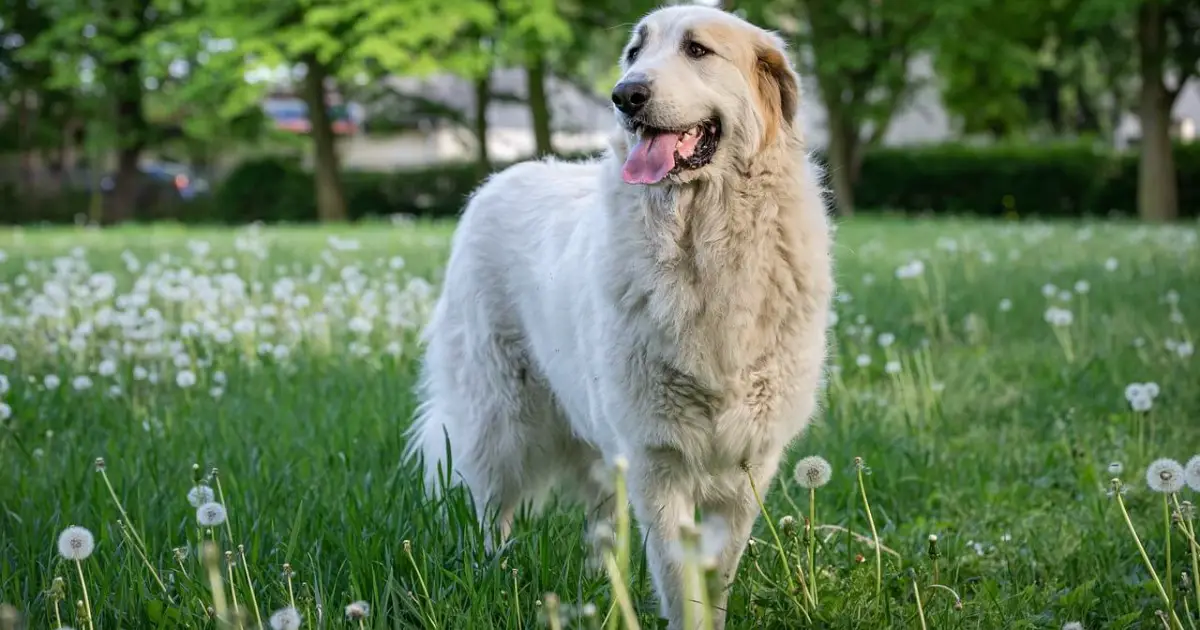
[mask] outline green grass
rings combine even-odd
[[[214,600],[197,554],[196,510],[187,501],[196,463],[204,474],[217,467],[231,525],[212,531],[224,551],[243,544],[263,619],[292,600],[282,569],[290,563],[294,598],[307,627],[347,627],[342,607],[357,599],[371,604],[368,628],[542,628],[545,593],[554,592],[571,614],[594,602],[603,618],[613,599],[607,577],[588,562],[581,510],[565,504],[518,520],[511,547],[489,558],[461,491],[436,504],[423,497],[415,469],[401,463],[402,433],[413,413],[418,331],[436,291],[452,225],[342,227],[336,234],[361,244],[353,251],[328,251],[329,230],[264,227],[250,244],[242,231],[133,228],[104,231],[33,229],[0,232],[0,343],[14,346],[16,360],[0,361],[12,417],[0,424],[0,597],[23,612],[29,628],[55,627],[52,580],[64,577],[63,623],[83,628],[74,607],[81,594],[76,568],[56,553],[57,533],[73,523],[94,531],[97,551],[82,563],[98,628],[215,627],[204,611]],[[880,595],[876,595],[875,551],[836,528],[821,529],[817,543],[818,599],[813,628],[919,628],[914,577],[929,628],[1056,628],[1075,620],[1090,628],[1162,628],[1154,610],[1164,608],[1114,500],[1107,495],[1110,462],[1122,462],[1128,508],[1158,574],[1166,580],[1162,497],[1147,489],[1143,470],[1159,456],[1185,461],[1200,451],[1200,360],[1166,349],[1167,341],[1194,343],[1200,312],[1200,262],[1195,227],[1152,228],[1109,224],[1040,225],[878,219],[847,222],[838,230],[836,254],[841,298],[826,402],[812,429],[792,447],[790,462],[815,453],[832,462],[833,481],[816,492],[817,522],[870,537],[853,458],[863,457],[865,489],[885,552]],[[729,628],[804,627],[763,519],[730,597]],[[808,494],[792,480],[789,466],[764,497],[772,520],[808,514]],[[169,592],[164,594],[119,525],[120,515],[94,465],[103,456],[108,476]],[[1081,279],[1091,287],[1064,304],[1075,316],[1060,338],[1045,320],[1044,284],[1070,289]],[[640,546],[635,540],[629,584],[643,627],[656,627],[653,597]],[[1160,388],[1140,443],[1124,387],[1149,380]],[[278,279],[287,277],[311,304],[264,310]],[[939,535],[938,580],[962,596],[961,608],[934,582],[927,538]],[[794,524],[779,531],[793,565],[807,545]],[[1179,531],[1172,537],[1174,572],[1191,565]],[[896,270],[918,256],[925,261],[920,278],[897,280]],[[1183,599],[1173,576],[1179,617],[1197,613],[1195,593]],[[88,279],[96,272],[112,272],[113,296],[97,295],[108,281]],[[238,565],[236,596],[244,607],[250,594]],[[196,258],[188,241],[210,242],[211,252]],[[238,320],[258,321],[257,333],[236,333]],[[190,388],[177,384],[181,368],[197,376]],[[74,391],[78,375],[89,375],[91,389]],[[881,332],[896,335],[886,350],[877,341]],[[57,390],[44,387],[49,373],[61,378]],[[225,284],[224,299],[201,288]],[[1180,295],[1174,308],[1163,300],[1172,289]],[[886,371],[889,359],[901,362],[898,375]]]

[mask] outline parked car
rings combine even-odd
[[[189,201],[210,191],[210,185],[206,179],[197,175],[187,166],[174,163],[164,162],[144,165],[139,168],[140,173],[138,199],[165,197],[164,193],[176,195],[179,200]],[[111,192],[115,186],[115,174],[110,174],[101,179],[101,189],[106,193]]]

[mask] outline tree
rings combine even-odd
[[[1138,199],[1139,214],[1145,220],[1165,222],[1178,216],[1178,183],[1171,139],[1171,112],[1180,93],[1190,79],[1196,75],[1200,61],[1200,3],[1196,0],[1143,0],[1137,8],[1137,31],[1140,87],[1139,112],[1142,136],[1140,146]],[[1174,86],[1168,84],[1168,75],[1174,75]]]
[[[244,74],[281,69],[302,79],[301,91],[308,108],[315,174],[314,178],[319,217],[327,221],[345,220],[346,212],[332,118],[328,112],[328,90],[339,82],[353,81],[363,75],[424,74],[461,62],[453,49],[463,34],[495,20],[491,0],[466,0],[454,3],[414,0],[380,3],[373,0],[209,0],[202,3],[203,11],[185,30],[210,33],[212,37],[233,41],[237,45],[224,53],[237,61],[237,72],[231,73],[232,88],[222,112],[229,118],[257,105],[268,89],[266,82],[247,83],[240,79]]]
[[[793,25],[788,23],[789,7],[775,1],[739,4],[757,19],[774,26],[791,40],[804,73],[815,77],[825,111],[829,138],[827,150],[831,177],[839,214],[848,216],[854,213],[854,188],[859,178],[864,150],[882,141],[896,112],[907,102],[916,85],[909,66],[919,53],[931,49],[937,13],[943,3],[939,0],[795,0],[803,22]]]
[[[1190,80],[1200,72],[1200,0],[1083,0],[1078,23],[1085,26],[1104,24],[1130,25],[1123,32],[1129,33],[1136,53],[1138,103],[1137,108],[1141,129],[1139,149],[1138,212],[1147,221],[1170,221],[1178,216],[1178,183],[1171,138],[1172,112],[1179,95]]]
[[[18,55],[28,63],[49,65],[52,73],[46,84],[50,89],[73,91],[87,108],[82,113],[90,119],[86,135],[88,144],[94,148],[89,159],[93,177],[99,176],[101,148],[111,147],[117,151],[117,167],[114,189],[103,217],[108,222],[119,222],[133,218],[137,200],[140,158],[143,151],[155,142],[157,130],[147,121],[143,105],[144,87],[143,59],[151,52],[143,49],[144,37],[166,19],[168,15],[155,9],[149,0],[123,0],[106,3],[100,8],[82,0],[57,0],[36,5],[49,21],[49,25],[23,46]]]

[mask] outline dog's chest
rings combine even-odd
[[[658,366],[650,380],[653,385],[650,393],[655,407],[653,415],[663,447],[678,450],[682,458],[691,464],[712,471],[736,467],[746,462],[759,461],[772,450],[781,448],[779,436],[785,429],[785,420],[780,412],[786,406],[786,396],[790,391],[778,372],[761,369],[747,369],[736,379],[718,386],[703,383],[699,378],[664,364]]]

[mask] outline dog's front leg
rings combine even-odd
[[[679,541],[682,524],[694,521],[695,506],[691,488],[684,485],[678,475],[673,474],[672,465],[657,454],[644,452],[631,458],[629,476],[630,499],[646,540],[647,560],[656,591],[660,600],[660,615],[669,621],[668,630],[696,630],[684,626],[684,608],[687,604],[681,560],[679,553]]]
[[[721,590],[714,594],[711,600],[714,630],[722,630],[726,618],[728,597],[737,573],[740,562],[748,543],[753,526],[760,513],[759,507],[747,480],[742,474],[740,479],[730,479],[730,492],[714,500],[701,503],[702,518],[721,517],[728,528],[728,539],[716,558],[716,571],[720,581]],[[773,471],[760,481],[757,477],[765,473],[760,469],[755,472],[757,482],[769,485]]]

